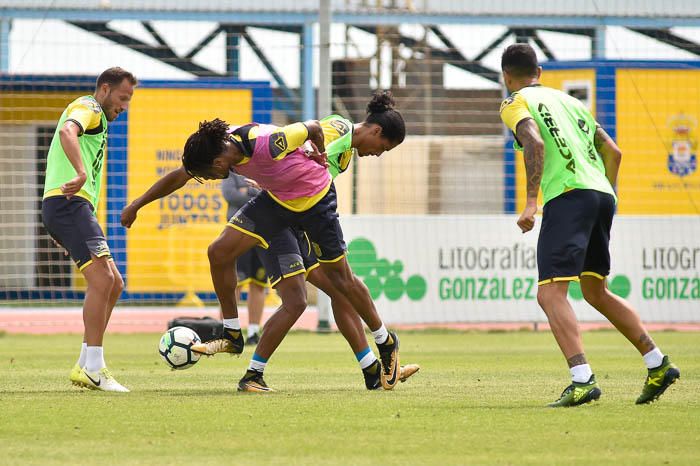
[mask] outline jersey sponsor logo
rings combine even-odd
[[[288,265],[290,270],[294,270],[299,268],[303,266],[302,265],[301,261],[296,261]]]
[[[557,146],[559,153],[564,159],[569,160],[565,168],[573,173],[576,173],[576,168],[575,161],[573,158],[573,154],[568,145],[565,138],[561,135],[561,131],[546,105],[543,103],[538,104],[538,111],[544,123]]]
[[[588,134],[590,133],[590,129],[584,119],[578,119],[578,125],[581,130],[586,134]]]
[[[670,143],[671,152],[668,154],[667,163],[667,167],[670,172],[682,178],[695,172],[697,168],[697,157],[696,153],[697,145],[697,140],[691,136],[697,124],[694,118],[681,113],[671,118],[669,124],[673,133]]]
[[[280,132],[279,133],[275,133],[270,136],[270,151],[273,158],[278,156],[282,154],[288,149],[288,145],[285,133]]]
[[[349,131],[349,126],[344,121],[335,119],[335,120],[330,120],[329,125],[335,129],[336,129],[340,136],[342,136],[348,133]]]
[[[92,181],[91,179],[92,190],[96,189],[97,183],[101,176],[102,166],[103,166],[104,150],[106,145],[107,139],[105,136],[102,140],[101,145],[91,165],[92,169]]]
[[[588,138],[586,142],[587,147],[586,148],[587,155],[590,160],[594,162],[597,160],[597,152],[595,149],[594,144],[592,138]],[[590,128],[587,122],[584,119],[580,118],[577,120],[577,124],[580,130],[588,136],[592,135],[591,134]]]

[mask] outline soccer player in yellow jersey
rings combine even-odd
[[[601,392],[585,356],[576,317],[567,298],[569,282],[579,279],[584,298],[613,324],[640,352],[648,369],[648,374],[642,393],[635,402],[642,404],[655,400],[680,376],[680,372],[654,343],[630,303],[610,292],[605,281],[610,269],[609,238],[617,198],[614,190],[622,152],[580,101],[560,91],[542,86],[538,82],[541,71],[534,50],[528,44],[515,44],[508,47],[502,55],[503,78],[510,95],[501,105],[501,119],[515,134],[515,146],[523,150],[527,181],[527,203],[517,223],[524,234],[534,227],[538,193],[541,186],[544,200],[544,211],[537,248],[537,260],[539,277],[538,302],[546,314],[555,338],[569,365],[572,381],[552,407],[580,405],[599,399]]]
[[[51,237],[68,252],[86,279],[87,287],[83,308],[84,334],[80,356],[70,374],[70,380],[76,385],[104,391],[129,392],[126,388],[117,382],[107,370],[103,355],[103,336],[112,311],[125,284],[113,260],[104,235],[95,215],[99,200],[107,139],[107,125],[128,108],[137,81],[131,73],[119,67],[106,69],[98,78],[94,94],[80,97],[68,105],[60,117],[48,154],[42,209],[43,222]]]

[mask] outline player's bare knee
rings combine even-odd
[[[297,316],[301,316],[306,309],[307,305],[307,301],[305,293],[297,293],[285,299],[284,306],[285,310],[291,314]]]
[[[215,241],[209,245],[208,250],[208,257],[211,264],[219,265],[224,263],[230,260],[228,256],[230,255],[222,246],[219,242]]]
[[[601,286],[592,286],[582,283],[581,288],[583,296],[586,302],[595,308],[599,308],[602,302],[605,297],[606,291],[605,287]]]
[[[110,267],[100,262],[97,262],[90,267],[95,267],[94,269],[89,271],[91,273],[86,274],[87,283],[90,290],[105,296],[110,294],[115,283],[115,276]]]
[[[328,275],[329,279],[333,285],[341,294],[346,295],[355,291],[357,287],[356,278],[352,273],[346,273],[346,271],[342,269],[333,269]]]
[[[118,273],[114,275],[114,280],[112,288],[112,294],[115,295],[120,295],[124,289],[125,285],[124,281],[121,275],[121,274]]]
[[[335,286],[339,289],[342,294],[346,295],[351,294],[357,291],[358,289],[354,280],[350,278],[344,276],[335,282],[334,281]]]
[[[542,286],[541,285],[538,289],[537,296],[537,301],[539,305],[542,309],[546,309],[548,307],[549,301],[549,295],[546,289],[546,287]]]

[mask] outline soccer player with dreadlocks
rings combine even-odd
[[[337,216],[335,191],[329,171],[315,161],[323,157],[323,149],[336,141],[337,157],[332,157],[330,170],[334,175],[347,168],[354,147],[360,156],[379,155],[401,143],[406,133],[401,115],[393,107],[393,100],[389,93],[376,94],[369,105],[367,120],[356,125],[335,115],[319,121],[297,123],[283,128],[253,124],[232,128],[220,119],[202,123],[186,143],[182,168],[166,176],[132,204],[122,223],[130,225],[140,207],[179,188],[191,177],[210,179],[225,178],[233,170],[256,181],[266,190],[234,215],[222,234],[209,248],[212,276],[225,318],[223,336],[200,346],[200,350],[208,354],[221,352],[240,353],[243,347],[233,290],[236,283],[233,269],[237,257],[256,245],[275,252],[266,265],[269,271],[277,269],[277,290],[283,302],[279,311],[269,320],[247,373],[239,384],[239,390],[266,391],[267,387],[261,376],[267,360],[306,307],[306,298],[303,273],[305,269],[298,242],[286,232],[292,227],[298,227],[307,233],[318,256],[320,277],[328,278],[323,286],[333,301],[335,310],[344,301],[361,316],[372,330],[383,364],[374,364],[368,347],[355,353],[361,366],[369,361],[375,369],[381,368],[380,378],[383,388],[391,389],[405,374],[400,371],[398,352],[398,337],[386,329],[378,315],[365,286],[351,272],[345,258],[345,246]],[[314,144],[311,158],[301,146],[308,140]],[[337,323],[355,351],[357,346],[350,340],[340,318]],[[282,254],[280,248],[291,248],[291,254]]]

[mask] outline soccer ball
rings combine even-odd
[[[191,350],[192,346],[201,342],[199,336],[190,328],[180,326],[171,328],[161,337],[159,344],[159,352],[167,364],[173,369],[179,370],[186,369],[192,366],[199,360],[201,355]]]

